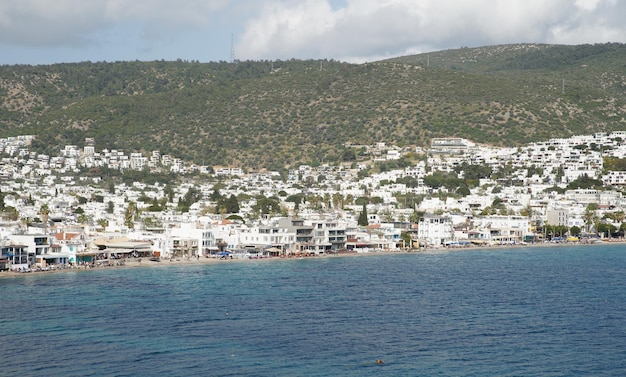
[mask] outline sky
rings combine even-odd
[[[25,64],[35,65],[89,61],[126,61],[183,60],[203,62],[241,60],[328,59],[357,63],[454,48],[516,43],[583,44],[589,43],[626,42],[626,0],[0,0],[0,65]]]

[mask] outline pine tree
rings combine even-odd
[[[360,214],[357,222],[359,226],[366,226],[369,224],[368,219],[366,204],[364,202],[363,205],[362,211]]]

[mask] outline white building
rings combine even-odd
[[[440,246],[449,240],[452,240],[454,236],[453,224],[451,218],[442,216],[427,215],[419,219],[417,237],[421,244],[423,241],[426,245],[433,246]]]

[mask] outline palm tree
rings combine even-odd
[[[137,213],[138,210],[136,205],[134,202],[130,201],[127,208],[125,212],[125,218],[124,225],[125,225],[130,229],[134,229],[134,224]]]
[[[47,233],[48,221],[50,211],[48,206],[47,204],[43,204],[40,209],[38,213],[40,215],[42,223],[44,224],[44,233]]]
[[[596,214],[597,204],[592,203],[588,205],[583,216],[583,217],[585,221],[587,234],[591,231],[592,225],[596,223],[598,218]]]
[[[332,196],[333,208],[338,209],[343,209],[344,199],[343,194],[339,193],[334,193]]]

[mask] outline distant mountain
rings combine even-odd
[[[34,148],[43,153],[55,154],[65,144],[83,145],[86,137],[95,138],[97,151],[104,148],[149,152],[155,150],[201,164],[277,168],[296,164],[353,160],[355,154],[345,143],[370,144],[381,141],[402,146],[427,146],[433,137],[462,137],[484,143],[513,146],[556,137],[626,129],[626,44],[606,44],[570,46],[531,44],[519,44],[448,50],[357,65],[325,60],[254,61],[206,63],[175,61],[58,64],[45,66],[0,66],[0,137],[27,134],[38,135]]]

